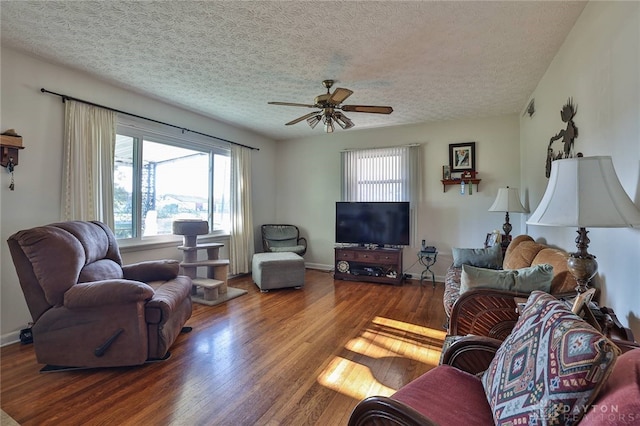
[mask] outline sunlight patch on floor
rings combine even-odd
[[[431,328],[405,322],[394,320],[388,318],[380,317],[376,317],[371,321],[375,324],[393,328],[421,335],[422,336],[437,339],[444,341],[446,336],[446,332],[442,330],[436,330]]]
[[[379,366],[381,360],[388,363],[387,370],[393,367],[395,359],[403,358],[433,366],[438,365],[443,342],[446,335],[444,331],[382,317],[375,317],[370,325],[361,331],[360,335],[348,341],[345,346],[346,350],[353,354],[357,361],[341,357],[334,358],[329,365],[318,377],[318,382],[322,385],[356,399],[363,399],[372,395],[389,396],[397,390],[389,387],[377,380],[371,366]]]
[[[370,369],[363,365],[341,357],[335,357],[322,374],[318,378],[318,382],[322,385],[358,400],[363,399],[371,395],[377,395],[388,396],[394,393],[396,390],[385,386],[377,381],[373,376]]]
[[[373,335],[371,332],[365,332],[363,337],[350,340],[345,346],[349,350],[372,358],[395,357],[403,357],[435,366],[439,362],[440,354],[440,348],[428,347],[412,344],[408,342],[404,342],[399,345],[398,339]]]

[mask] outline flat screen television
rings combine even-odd
[[[410,240],[410,202],[336,202],[336,243],[387,245],[410,245]]]

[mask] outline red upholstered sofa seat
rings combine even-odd
[[[430,371],[398,390],[391,398],[406,404],[438,424],[482,425],[494,425],[492,414],[480,378],[451,366],[444,365]],[[449,389],[455,389],[455,392],[440,392],[436,390],[441,389],[442,383],[446,383]]]

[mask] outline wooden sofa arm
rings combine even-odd
[[[443,354],[442,360],[442,364],[446,364],[475,375],[481,373],[486,370],[493,359],[502,342],[497,339],[481,336],[465,336],[459,338],[447,348]]]
[[[437,426],[435,423],[417,411],[405,404],[388,397],[378,396],[372,396],[363,400],[356,406],[352,412],[348,422],[348,426],[386,426],[390,425],[407,426]]]
[[[502,341],[510,334],[519,316],[515,298],[527,298],[528,294],[488,289],[476,289],[464,293],[460,296],[453,306],[449,323],[448,334],[465,336],[469,334],[494,338]]]

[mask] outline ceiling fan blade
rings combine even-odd
[[[305,120],[316,115],[320,115],[321,113],[321,111],[315,111],[317,112],[312,112],[310,113],[293,120],[285,124],[286,125],[292,125]]]
[[[314,108],[317,106],[310,104],[293,103],[285,102],[268,102],[268,104],[275,105],[290,106],[303,107]]]
[[[333,93],[328,100],[328,102],[332,104],[337,105],[341,103],[345,100],[352,94],[353,94],[353,91],[343,88],[336,88],[336,89]]]
[[[343,105],[341,108],[343,111],[354,112],[374,113],[381,114],[389,114],[393,112],[393,108],[389,106],[377,106],[355,105]]]

